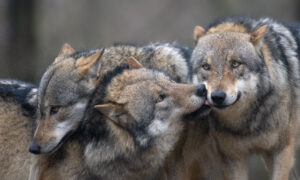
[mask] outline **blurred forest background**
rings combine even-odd
[[[269,16],[283,21],[290,22],[300,21],[300,0],[294,0],[186,0],[182,1],[166,0],[105,0],[91,0],[87,1],[81,0],[0,0],[0,78],[12,78],[35,83],[37,84],[42,74],[58,53],[62,44],[66,42],[70,43],[76,50],[109,46],[116,42],[144,44],[151,42],[162,41],[174,41],[193,46],[192,33],[195,25],[199,25],[206,26],[212,21],[218,18],[228,16],[247,16],[254,17]],[[266,175],[263,164],[256,158],[252,158],[250,162],[251,166],[250,176],[253,180],[262,179],[266,179]],[[298,174],[300,174],[300,168],[297,168]]]

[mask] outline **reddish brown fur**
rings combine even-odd
[[[38,142],[42,144],[50,142],[53,138],[51,132],[52,134],[55,128],[55,124],[56,125],[53,120],[49,119],[51,118],[49,116],[48,118],[44,120],[39,122],[39,127],[38,125],[35,135],[34,133],[35,138]]]
[[[242,25],[237,24],[229,22],[230,23],[224,23],[211,28],[207,31],[207,34],[211,33],[215,33],[230,32],[237,32],[246,33],[248,32],[247,28]]]

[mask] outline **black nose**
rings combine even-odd
[[[34,154],[40,154],[40,151],[41,147],[40,146],[35,144],[31,144],[29,148],[29,152],[33,153]]]
[[[219,105],[223,103],[226,97],[226,93],[225,93],[222,91],[213,91],[211,94],[211,99],[212,99],[214,103]]]
[[[204,84],[200,84],[197,88],[196,94],[201,97],[206,97],[207,96],[207,92],[206,88]]]

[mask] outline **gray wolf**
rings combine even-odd
[[[100,178],[107,179],[165,179],[166,175],[162,173],[165,159],[174,147],[179,139],[184,127],[182,119],[184,115],[197,111],[197,113],[202,113],[202,109],[205,99],[206,92],[204,84],[199,86],[183,84],[178,84],[171,81],[169,77],[159,71],[140,68],[120,71],[120,69],[109,75],[113,77],[108,84],[101,84],[96,93],[90,106],[95,106],[104,116],[99,115],[93,108],[89,108],[83,128],[79,133],[85,135],[82,137],[83,143],[85,165]]]
[[[37,179],[49,180],[58,179],[83,179],[83,177],[92,177],[84,170],[80,148],[75,140],[71,140],[59,153],[49,155],[45,155],[37,161],[33,155],[28,152],[28,148],[32,140],[33,132],[35,129],[35,116],[37,105],[37,100],[38,88],[32,84],[10,79],[0,79],[0,140],[1,146],[0,161],[1,159],[0,171],[1,179],[6,180],[22,180],[26,179],[35,180],[35,177],[39,177]],[[31,167],[35,166],[43,167],[43,171],[39,174],[34,176],[33,173],[40,173]]]
[[[199,26],[195,27],[194,34],[196,45],[191,58],[193,66],[193,83],[203,82],[206,86],[208,91],[207,98],[212,107],[212,111],[209,117],[209,127],[211,127],[209,134],[214,140],[216,150],[222,165],[222,172],[224,179],[247,179],[247,160],[249,156],[255,153],[262,155],[270,172],[271,179],[288,179],[290,171],[293,166],[296,132],[299,122],[299,72],[299,36],[300,29],[298,25],[284,24],[269,18],[254,19],[248,18],[225,18],[214,23],[206,29]]]

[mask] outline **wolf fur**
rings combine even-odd
[[[38,144],[41,148],[39,153],[44,153],[55,152],[69,137],[76,137],[74,133],[82,126],[82,123],[87,106],[91,101],[96,88],[99,86],[103,86],[108,82],[112,73],[127,66],[127,59],[132,56],[138,59],[140,63],[146,67],[157,69],[167,72],[172,79],[183,82],[189,81],[191,76],[188,58],[190,49],[186,48],[179,48],[179,46],[174,44],[154,44],[142,47],[137,47],[125,45],[119,45],[107,48],[103,51],[99,50],[91,50],[79,52],[75,52],[69,45],[64,45],[54,63],[48,68],[41,81],[39,89],[39,108],[37,112],[38,120],[38,126],[35,132],[33,144]],[[37,166],[32,166],[33,171],[32,175],[36,177],[40,175],[43,170]],[[42,156],[35,158],[37,162],[43,161]],[[85,157],[87,153],[82,156]]]
[[[105,80],[103,77],[117,67],[126,66],[128,58],[132,56],[140,61],[140,63],[146,67],[159,69],[168,73],[172,78],[181,82],[187,82],[189,79],[189,63],[183,56],[180,49],[173,47],[169,44],[157,44],[152,46],[138,47],[128,46],[124,45],[111,47],[104,50],[92,50],[80,52],[76,52],[68,45],[64,46],[55,61],[44,74],[41,81],[39,89],[39,103],[37,115],[39,122],[34,138],[34,144],[39,144],[41,153],[47,153],[57,148],[62,139],[77,128],[86,108],[86,106],[98,84]],[[54,113],[59,109],[59,117]],[[41,114],[45,111],[48,113]],[[47,146],[42,145],[47,143]]]
[[[247,179],[247,161],[249,156],[255,153],[262,155],[269,170],[271,179],[288,179],[290,171],[293,166],[296,135],[296,130],[299,126],[299,69],[299,34],[300,30],[298,25],[287,25],[269,18],[254,19],[246,18],[226,18],[213,23],[206,30],[198,25],[193,32],[196,43],[191,60],[193,64],[193,79],[194,83],[204,82],[208,91],[208,100],[212,106],[212,111],[209,117],[210,132],[207,137],[213,137],[211,142],[215,144],[215,148],[219,157],[224,179]]]
[[[34,120],[34,113],[36,98],[37,89],[34,85],[27,83],[19,81],[8,79],[1,79],[0,82],[0,141],[1,145],[0,150],[0,175],[1,179],[6,180],[13,180],[11,179],[20,180],[27,179],[29,174],[30,156],[32,155],[27,151],[28,147],[32,140],[32,128]]]
[[[197,86],[189,85],[182,85],[170,82],[170,79],[160,72],[144,69],[133,70],[125,71],[113,78],[107,86],[98,88],[96,97],[91,104],[99,104],[113,103],[106,107],[100,105],[99,109],[108,119],[102,119],[91,107],[87,113],[85,129],[81,134],[85,134],[83,143],[86,166],[103,179],[140,179],[144,178],[149,179],[163,179],[161,172],[165,158],[174,147],[179,138],[184,126],[181,120],[184,114],[187,114],[197,110],[204,104],[204,98],[196,96]],[[95,132],[100,134],[95,136]],[[112,119],[112,123],[109,119]]]
[[[37,87],[34,85],[20,81],[8,79],[0,79],[0,135],[1,149],[0,158],[1,162],[0,169],[0,175],[2,180],[22,180],[26,179],[35,180],[33,177],[40,177],[36,179],[50,180],[56,179],[58,180],[69,179],[67,180],[76,179],[82,179],[86,177],[93,178],[83,167],[81,152],[77,140],[72,140],[61,149],[57,154],[45,155],[37,161],[33,155],[28,152],[28,147],[32,141],[32,137],[35,125],[35,115],[37,103]],[[44,171],[41,172],[41,174],[33,176],[32,173],[37,172],[31,169],[36,166],[43,167]]]

